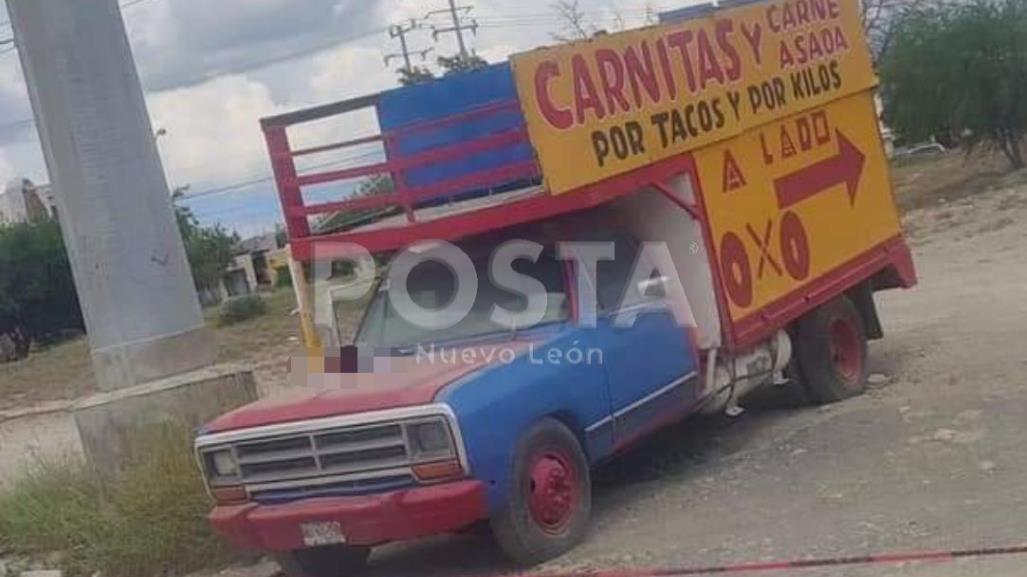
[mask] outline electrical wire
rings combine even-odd
[[[271,58],[261,59],[215,74],[214,77],[224,75],[242,73],[284,62],[322,51],[329,48],[353,42],[377,35],[386,33],[389,28],[383,27],[341,39],[335,38]],[[490,28],[511,28],[564,23],[565,19],[555,14],[537,13],[511,13],[492,16],[484,16],[477,19],[479,26]],[[185,201],[231,193],[275,181],[273,176],[267,175],[182,196],[178,200]],[[628,15],[645,16],[656,12],[656,8],[647,6],[642,8],[624,8],[612,13],[608,11],[582,11],[582,15],[594,21],[616,21]],[[308,167],[308,170],[331,167],[355,160],[381,154],[378,150]],[[36,123],[34,119],[28,118],[0,124],[0,131],[15,129]],[[11,46],[0,49],[0,55],[17,50],[12,38],[0,43],[0,45],[10,42]],[[119,5],[123,10],[149,0],[129,0]],[[0,22],[0,27],[10,25],[9,21]]]
[[[268,175],[236,183],[206,190],[196,193],[183,195],[177,200],[188,200],[192,199],[218,195],[245,189],[260,184],[268,183],[274,181],[274,176]],[[373,151],[309,166],[305,168],[306,171],[339,166],[353,161],[371,157],[384,155],[382,151]]]
[[[125,9],[149,0],[129,0],[119,5],[120,9]],[[12,22],[8,19],[6,20],[0,21],[0,27],[10,27]],[[0,40],[0,45],[6,44],[14,42],[13,36],[6,39]],[[0,55],[5,54],[11,50],[7,50],[0,52]]]

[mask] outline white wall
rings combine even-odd
[[[615,204],[616,209],[623,211],[627,226],[636,237],[644,241],[660,241],[668,243],[675,266],[691,307],[698,329],[698,346],[702,349],[719,347],[721,343],[721,326],[718,310],[713,276],[701,224],[694,221],[686,211],[655,190],[647,190],[623,198]],[[680,177],[670,183],[671,188],[686,202],[694,203],[694,193],[688,178]]]

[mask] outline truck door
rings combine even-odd
[[[631,239],[619,236],[615,241],[615,260],[599,261],[596,273],[598,309],[597,330],[604,345],[603,365],[607,374],[616,444],[622,445],[685,414],[694,404],[697,392],[695,375],[697,366],[690,327],[680,325],[660,290],[658,279],[648,286],[657,290],[628,290],[640,246]],[[632,317],[635,321],[627,326],[622,321]]]

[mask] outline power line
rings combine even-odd
[[[207,80],[233,74],[238,74],[262,68],[301,57],[310,54],[317,53],[335,46],[339,46],[360,40],[369,37],[385,33],[388,28],[377,28],[367,32],[345,38],[341,40],[336,38],[288,53],[267,59],[260,60],[219,72],[203,78]],[[35,119],[27,118],[0,124],[0,130],[9,129],[24,124],[35,124]],[[12,46],[0,51],[0,56],[16,48]],[[132,0],[128,5],[133,5],[148,0]]]
[[[267,176],[257,177],[250,180],[206,190],[196,193],[183,195],[177,200],[188,200],[192,199],[218,195],[245,189],[254,186],[275,181],[272,175]],[[356,160],[382,155],[382,151],[373,151],[364,153],[309,166],[304,170],[313,170],[332,167],[347,163]]]
[[[553,12],[511,12],[509,13],[482,16],[477,18],[479,22],[503,20],[536,19],[565,20],[565,18]],[[654,7],[647,8],[643,7],[635,7],[633,8],[619,8],[615,10],[595,10],[581,11],[581,15],[586,17],[605,16],[613,17],[617,15],[634,14],[638,14],[643,15],[647,12],[659,11],[659,9]]]
[[[10,130],[21,128],[22,126],[26,126],[34,124],[35,120],[31,118],[19,120],[0,124],[0,132]]]
[[[119,8],[123,10],[149,0],[129,0],[119,5]],[[0,40],[0,45],[13,43],[15,38],[11,37],[6,39]],[[8,19],[6,20],[0,21],[0,27],[10,27],[12,22]],[[0,55],[6,54],[12,50],[10,48],[0,52]]]
[[[407,73],[412,73],[413,67],[410,56],[412,51],[408,48],[407,35],[408,34],[423,27],[415,20],[411,19],[408,25],[396,25],[390,26],[388,32],[391,37],[399,39],[401,47],[401,53],[391,53],[384,56],[385,67],[388,67],[391,60],[395,58],[402,58],[404,62],[403,70]],[[429,48],[421,50],[414,50],[413,53],[420,55],[423,61],[434,48]]]
[[[316,44],[270,58],[256,60],[249,63],[219,71],[201,78],[205,81],[220,77],[248,72],[324,51],[328,49],[358,41],[369,37],[381,35],[389,30],[385,27],[380,27],[355,35],[342,38],[331,38]]]
[[[340,45],[387,32],[389,28],[379,28],[340,40],[334,39],[275,57],[264,59],[215,75],[216,76],[247,71],[268,66],[320,51],[330,47]],[[545,23],[556,23],[560,21],[559,17],[550,14],[534,13],[509,14],[483,18],[482,26],[495,28],[502,27],[536,26]],[[224,194],[275,181],[273,176],[263,176],[241,182],[210,189],[200,192],[182,196],[179,200],[187,200]],[[454,18],[454,27],[435,30],[436,36],[443,33],[456,32],[462,53],[466,53],[466,46],[463,41],[462,30],[475,30],[480,24],[476,20],[471,24],[461,24],[459,12],[469,10],[469,7],[458,7],[450,0],[450,10],[442,11],[451,14]],[[308,167],[308,170],[324,168],[382,153],[375,151]],[[18,128],[22,126],[34,124],[35,120],[29,118],[0,124],[0,131]],[[122,9],[139,4],[148,0],[129,0],[120,5]],[[602,12],[604,19],[616,19],[621,15]],[[0,51],[0,56],[17,48],[13,45]],[[10,22],[2,22],[1,26]],[[649,11],[637,10],[644,13]]]
[[[197,193],[183,195],[176,200],[188,200],[210,196],[218,195],[245,189],[254,186],[274,181],[273,176],[267,176],[252,180],[210,189]]]
[[[454,33],[458,41],[459,53],[460,57],[466,60],[469,56],[463,34],[463,30],[469,30],[476,33],[479,24],[473,19],[470,19],[469,24],[464,24],[466,16],[473,8],[469,6],[457,6],[454,0],[448,0],[448,9],[431,11],[426,14],[425,21],[435,14],[449,14],[452,20],[452,26],[439,28],[432,25],[432,31],[433,39],[437,40],[439,35],[447,33]]]

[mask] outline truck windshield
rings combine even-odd
[[[483,258],[474,261],[478,281],[477,294],[471,311],[457,324],[445,329],[426,329],[405,319],[394,307],[389,296],[391,289],[384,283],[371,302],[356,339],[358,343],[383,348],[409,348],[417,345],[512,332],[510,327],[492,322],[492,312],[497,305],[515,313],[524,311],[527,306],[527,297],[495,285],[489,272],[489,258]],[[513,269],[538,281],[544,286],[547,294],[547,307],[543,317],[535,326],[564,321],[569,317],[569,305],[562,264],[547,251],[535,262],[522,259],[513,263]],[[447,266],[432,260],[416,265],[407,279],[407,289],[412,300],[426,310],[438,310],[451,302],[457,288],[455,276]],[[517,327],[518,331],[533,328],[533,326]],[[525,286],[521,289],[526,292],[530,288]]]

